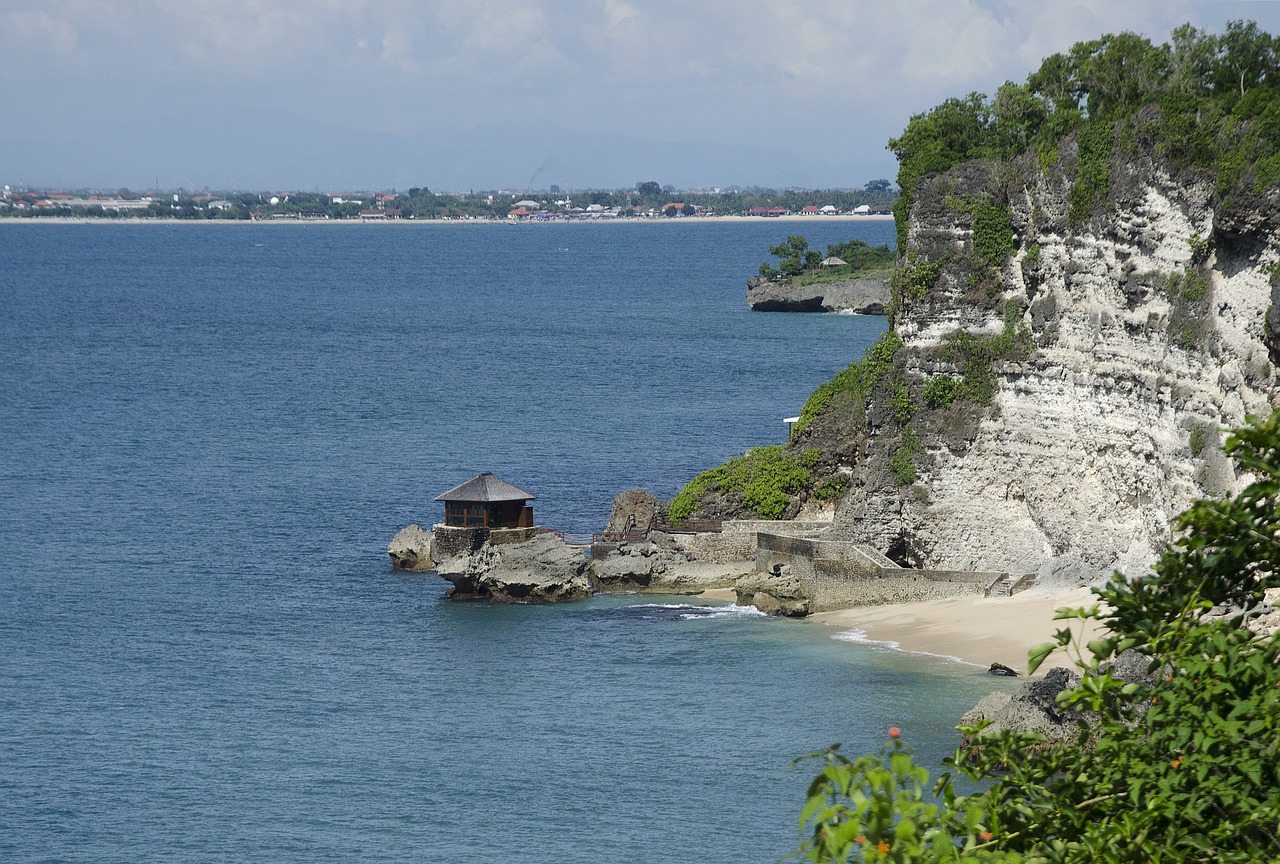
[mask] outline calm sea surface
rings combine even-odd
[[[478,226],[243,226],[0,225],[0,860],[7,862],[339,861],[400,862],[774,862],[797,843],[795,819],[811,769],[790,770],[790,759],[839,740],[855,752],[876,747],[893,724],[934,761],[955,744],[951,726],[992,683],[971,667],[835,641],[826,628],[678,598],[611,596],[558,607],[503,607],[447,603],[441,578],[392,572],[384,547],[399,527],[441,517],[433,496],[485,469],[535,493],[538,523],[580,533],[602,528],[614,493],[640,485],[669,498],[696,472],[756,444],[777,442],[812,388],[861,354],[884,327],[879,317],[750,314],[743,282],[790,229],[820,248],[853,236],[892,244],[892,223]]]

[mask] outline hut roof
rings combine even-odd
[[[843,266],[847,264],[847,262],[836,256],[832,256],[825,259],[821,262],[821,266]]]
[[[437,496],[434,501],[491,502],[525,500],[535,500],[534,495],[502,480],[490,472],[483,472],[469,480]]]

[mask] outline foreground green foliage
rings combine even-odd
[[[850,761],[834,749],[819,755],[827,763],[812,784],[800,820],[806,838],[798,854],[811,862],[926,862],[1250,862],[1280,860],[1280,636],[1257,637],[1244,627],[1245,611],[1260,604],[1264,590],[1280,583],[1280,414],[1253,422],[1230,437],[1224,449],[1254,481],[1233,499],[1198,502],[1174,521],[1181,537],[1146,578],[1116,578],[1097,593],[1101,602],[1087,609],[1062,609],[1057,616],[1069,624],[1030,656],[1032,672],[1057,647],[1073,648],[1083,679],[1079,687],[1058,697],[1060,710],[1082,712],[1078,745],[1043,750],[1040,737],[1024,734],[981,735],[981,728],[961,729],[977,742],[953,756],[927,797],[928,772],[915,764],[895,729],[882,752]],[[1124,651],[1140,652],[1153,683],[1145,684],[1113,677],[1111,663]],[[1070,621],[1097,620],[1106,625],[1105,635],[1081,647],[1073,637]],[[960,776],[987,784],[976,791],[961,791]]]
[[[1185,25],[1176,29],[1162,46],[1129,32],[1075,44],[1068,53],[1051,55],[1024,84],[1004,83],[993,99],[979,93],[949,100],[911,119],[904,133],[888,143],[900,162],[898,181],[902,193],[894,206],[900,248],[905,248],[907,219],[919,179],[974,159],[1012,160],[1034,152],[1041,170],[1049,171],[1069,149],[1076,153],[1068,196],[1070,219],[1079,224],[1109,195],[1112,157],[1133,147],[1139,134],[1155,139],[1158,153],[1178,169],[1193,168],[1215,179],[1219,200],[1262,191],[1280,180],[1280,39],[1262,31],[1252,22],[1231,21],[1220,36]],[[1070,136],[1075,146],[1063,145]]]

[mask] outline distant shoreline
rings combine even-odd
[[[409,226],[482,225],[605,224],[664,224],[726,222],[753,224],[776,222],[784,223],[837,222],[867,222],[893,220],[893,215],[821,215],[793,214],[777,217],[745,216],[694,216],[663,218],[641,218],[516,220],[498,219],[453,220],[443,219],[342,220],[320,219],[309,220],[295,219],[229,220],[74,217],[45,216],[37,217],[0,217],[0,225],[13,224],[51,225],[84,224],[138,225],[294,225],[356,226],[379,225]]]

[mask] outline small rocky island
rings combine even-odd
[[[752,277],[747,283],[746,301],[752,310],[760,312],[808,312],[849,313],[869,315],[884,315],[890,299],[890,274],[882,273],[841,280],[835,280],[804,284],[781,280],[769,280],[761,276]]]
[[[838,312],[883,316],[890,302],[891,280],[895,256],[887,246],[873,247],[860,240],[829,246],[825,257],[810,248],[804,236],[792,235],[784,243],[771,247],[769,251],[779,259],[778,269],[767,263],[761,265],[759,273],[747,281],[747,302],[753,311],[772,312]]]

